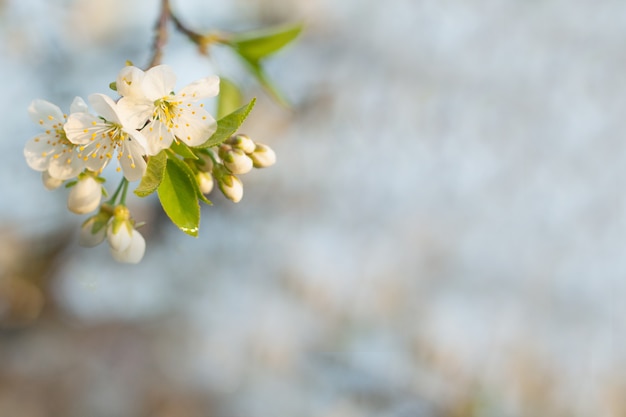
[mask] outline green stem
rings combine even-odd
[[[126,196],[127,189],[128,185],[128,179],[127,181],[125,177],[123,177],[113,195],[112,196],[105,204],[114,205],[116,200],[122,189],[124,189],[122,199],[122,204],[124,203]]]
[[[122,194],[120,199],[120,203],[121,205],[125,205],[128,188],[129,183],[127,179],[126,181],[126,178],[123,178],[123,183]]]

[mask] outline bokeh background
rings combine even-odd
[[[227,74],[260,100],[242,131],[277,150],[277,166],[244,175],[245,197],[236,205],[213,193],[214,206],[203,208],[200,238],[192,239],[171,226],[153,198],[130,200],[135,219],[143,221],[149,248],[138,266],[115,265],[105,246],[86,250],[75,243],[81,218],[65,210],[66,190],[47,192],[22,158],[23,145],[38,132],[25,111],[31,100],[43,97],[67,109],[73,97],[104,91],[127,59],[141,66],[147,62],[159,5],[157,0],[5,0],[0,3],[0,121],[0,417],[90,416],[341,417],[425,417],[626,416],[626,237],[626,116],[626,3],[618,0],[509,0],[338,0],[175,0],[172,5],[183,21],[199,31],[248,29],[301,20],[307,27],[299,41],[268,61],[268,73],[293,104],[291,111],[274,104],[227,50],[213,48],[210,58],[198,56],[192,45],[172,31],[164,59],[179,75],[178,87],[212,73]]]

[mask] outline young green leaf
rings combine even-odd
[[[185,164],[177,158],[170,158],[167,161],[162,181],[158,187],[158,193],[159,199],[164,210],[173,223],[184,232],[192,236],[197,236],[200,218],[200,209],[197,196],[195,179],[190,178],[188,174],[179,164]]]
[[[140,197],[146,197],[156,191],[163,178],[167,159],[165,151],[161,151],[156,155],[150,157],[148,161],[146,171],[139,185],[134,191],[135,194]]]
[[[220,77],[220,92],[218,97],[217,112],[217,118],[221,118],[234,111],[243,104],[243,100],[242,95],[238,87],[231,81],[224,77]]]
[[[212,205],[212,202],[205,197],[201,192],[200,187],[196,178],[196,175],[189,165],[184,161],[177,158],[170,158],[168,161],[175,164],[187,175],[194,187],[195,192],[197,197],[208,205]]]
[[[198,159],[198,158],[189,148],[186,144],[181,141],[174,140],[171,145],[170,148],[176,153],[184,158],[194,159]]]
[[[254,106],[256,100],[254,97],[250,102],[231,113],[223,117],[217,121],[217,130],[206,142],[196,147],[197,148],[208,148],[220,144],[234,134],[243,123]]]
[[[262,59],[278,51],[297,37],[301,32],[303,27],[300,23],[296,25],[281,26],[239,34],[230,39],[230,42],[242,57],[244,57],[253,62],[257,62]]]
[[[252,61],[242,55],[241,57],[247,65],[251,73],[257,80],[276,101],[281,105],[288,108],[290,105],[274,84],[270,81],[262,67],[261,62]]]

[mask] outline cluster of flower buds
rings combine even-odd
[[[130,216],[130,212],[126,206],[120,205],[113,207],[107,204],[103,204],[99,212],[85,221],[82,226],[79,239],[79,243],[83,246],[88,247],[95,247],[107,239],[109,244],[112,257],[118,262],[127,263],[138,263],[143,257],[145,250],[145,240],[141,234],[135,229],[135,223]]]
[[[197,172],[196,177],[202,194],[208,194],[214,189],[214,182],[217,182],[218,187],[225,197],[236,203],[243,198],[243,185],[238,176],[248,173],[254,168],[264,168],[273,165],[276,161],[275,152],[268,146],[260,143],[256,143],[245,134],[237,134],[229,138],[217,147],[210,148],[203,152],[197,163]]]

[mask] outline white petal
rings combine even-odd
[[[117,229],[116,233],[113,232],[113,226],[114,222],[112,218],[107,228],[107,238],[112,251],[123,251],[127,249],[131,243],[131,231],[135,229],[129,229],[129,224],[125,222]]]
[[[173,133],[169,131],[166,125],[157,120],[149,123],[141,132],[146,137],[146,151],[148,155],[155,155],[163,149],[169,148],[174,139]]]
[[[128,97],[122,97],[117,104],[117,109],[118,113],[127,123],[129,128],[136,129],[142,128],[145,124],[152,116],[154,109],[153,101],[147,100],[142,100],[138,98]]]
[[[93,134],[95,133],[96,137],[109,127],[99,118],[88,113],[71,113],[64,127],[68,140],[73,143],[79,145],[83,145],[92,142]]]
[[[77,150],[68,148],[59,158],[51,158],[48,169],[50,175],[55,178],[62,180],[70,179],[75,177],[84,169],[85,163],[76,153]]]
[[[54,150],[54,146],[50,145],[44,138],[33,138],[26,143],[24,150],[24,154],[27,164],[33,169],[37,171],[44,171],[48,169],[49,162]]]
[[[88,112],[88,108],[87,104],[82,98],[77,96],[78,97],[75,97],[70,107],[70,112],[73,113]]]
[[[184,109],[177,120],[173,130],[178,139],[187,145],[192,146],[196,146],[203,143],[216,131],[217,125],[213,117],[203,108],[193,106]]]
[[[89,101],[91,105],[96,111],[98,114],[108,121],[113,123],[122,124],[120,119],[116,110],[116,105],[114,101],[109,97],[103,94],[93,94],[89,96]]]
[[[47,190],[54,190],[61,186],[62,185],[64,181],[60,179],[52,177],[49,173],[48,171],[43,171],[42,174],[42,182]]]
[[[94,247],[98,245],[103,242],[106,236],[106,227],[102,227],[96,233],[92,233],[93,228],[95,223],[98,221],[98,217],[95,216],[90,218],[82,225],[79,236],[79,245],[86,247]]]
[[[127,66],[121,69],[116,80],[117,92],[122,96],[126,97],[139,96],[143,95],[142,86],[141,86],[145,73],[139,68],[132,66]]]
[[[88,177],[78,181],[78,183],[71,188],[68,198],[67,205],[69,210],[77,214],[85,214],[93,211],[99,206],[102,195],[102,189],[100,184],[92,177]]]
[[[59,107],[45,100],[37,99],[30,104],[28,111],[31,118],[34,122],[48,128],[56,128],[61,126],[57,123],[63,124],[65,120],[64,114]]]
[[[127,180],[131,182],[136,181],[142,178],[145,172],[147,164],[146,163],[142,156],[144,152],[143,148],[135,141],[128,139],[124,142],[122,156],[120,159],[120,163],[122,167],[123,173]]]
[[[218,76],[210,76],[193,82],[182,89],[177,95],[187,100],[193,100],[191,101],[218,96],[219,92],[220,80]]]
[[[143,91],[145,95],[149,100],[154,101],[170,94],[174,88],[176,80],[176,75],[170,67],[166,65],[160,65],[149,69],[146,73],[142,84],[143,86]]]
[[[140,262],[144,256],[145,250],[145,240],[141,234],[133,228],[130,245],[123,251],[116,251],[111,248],[111,254],[114,260],[118,262],[135,264]]]

